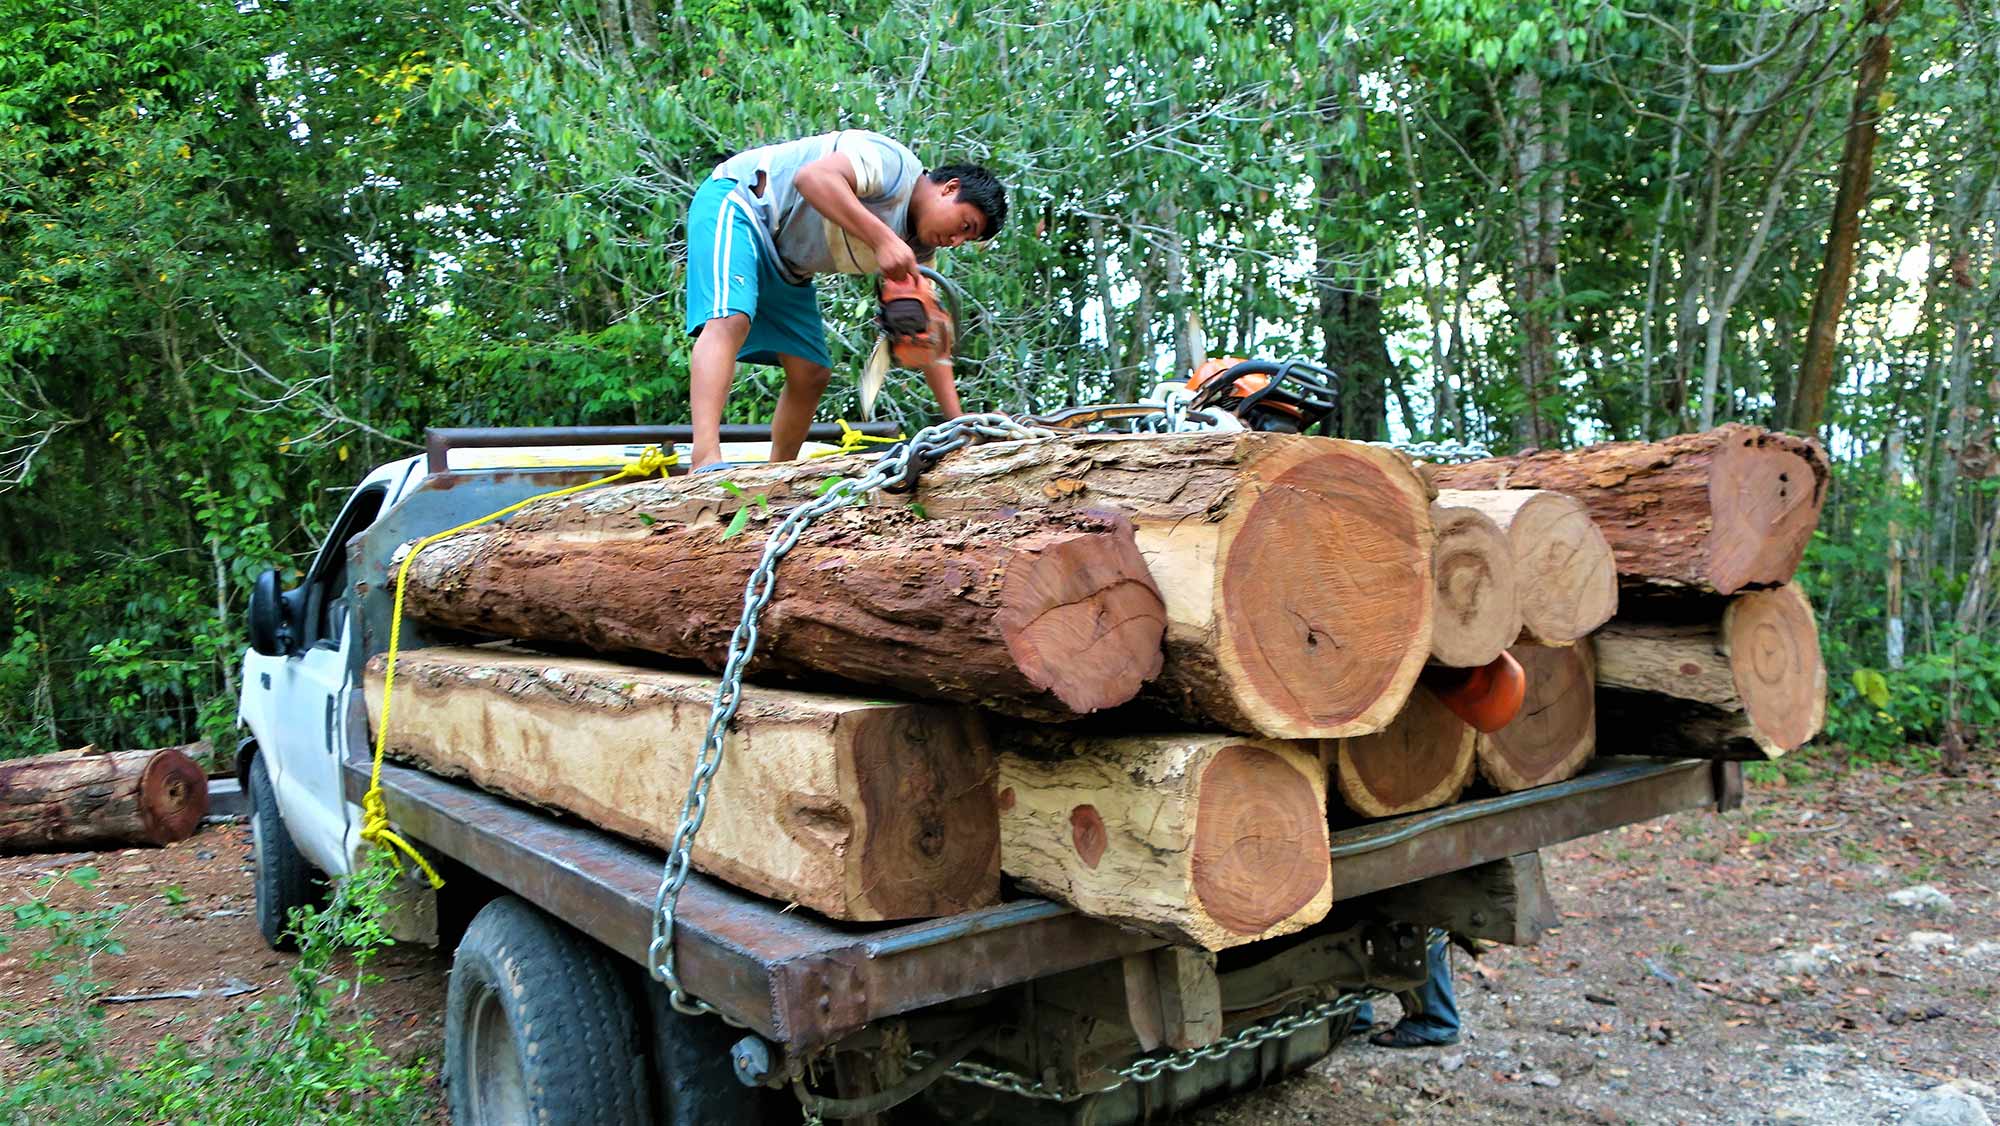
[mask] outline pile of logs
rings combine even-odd
[[[1382,446],[1295,435],[1072,436],[977,446],[946,456],[909,496],[881,496],[818,521],[782,564],[692,858],[703,872],[844,921],[947,915],[998,900],[1004,880],[1093,914],[1212,950],[1297,931],[1321,919],[1337,897],[1327,851],[1330,820],[1399,815],[1456,801],[1472,786],[1505,792],[1569,779],[1596,753],[1773,758],[1810,740],[1823,718],[1824,675],[1811,608],[1791,579],[1824,500],[1827,462],[1814,443],[1737,425],[1679,438],[1430,467]],[[411,566],[405,610],[432,634],[496,642],[403,651],[388,745],[397,756],[660,846],[672,837],[725,652],[769,524],[857,467],[847,458],[619,484],[545,502],[430,546]],[[1459,718],[1433,684],[1505,659],[1526,671],[1526,699],[1511,723],[1480,733]],[[372,712],[380,714],[383,665],[376,657],[368,683]]]

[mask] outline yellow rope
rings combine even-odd
[[[870,444],[893,445],[906,439],[901,433],[894,437],[878,437],[865,434],[853,427],[844,419],[838,419],[842,432],[840,441],[837,449],[817,451],[809,455],[810,459],[844,455],[862,451]]]
[[[508,515],[536,502],[569,495],[628,478],[662,474],[677,461],[677,454],[662,452],[658,446],[648,446],[637,460],[613,474],[592,481],[536,495],[489,514],[418,540],[404,557],[397,574],[384,681],[382,706],[377,728],[369,788],[363,799],[364,823],[360,835],[363,840],[389,849],[400,871],[402,864],[398,852],[408,856],[421,870],[434,888],[442,888],[444,881],[417,850],[390,827],[380,781],[388,731],[407,576],[411,564],[420,552],[437,541]]]

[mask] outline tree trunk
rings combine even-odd
[[[198,761],[209,752],[206,743],[180,747],[105,753],[88,748],[0,762],[0,854],[68,851],[88,848],[166,845],[196,833],[208,808],[207,779]]]
[[[991,904],[998,896],[998,827],[990,746],[977,715],[968,709],[746,688],[709,793],[706,820],[692,847],[695,867],[757,894],[798,903],[837,920],[869,921],[948,915]],[[507,650],[430,648],[400,654],[387,744],[392,753],[501,793],[564,810],[607,830],[660,847],[671,845],[717,687],[711,678]],[[379,655],[369,665],[367,687],[371,715],[379,722],[385,660]]]
[[[1474,774],[1476,731],[1447,708],[1429,689],[1420,686],[1388,729],[1378,734],[1332,741],[1332,771],[1340,797],[1351,810],[1367,817],[1394,816],[1455,802]]]
[[[1595,750],[1596,725],[1592,642],[1588,639],[1563,648],[1520,644],[1510,650],[1527,674],[1527,692],[1519,712],[1513,721],[1495,733],[1477,736],[1476,755],[1481,774],[1500,792],[1512,792],[1568,779],[1578,773]]]
[[[1611,550],[1583,504],[1570,496],[1542,489],[1468,490],[1440,489],[1438,502],[1487,515],[1504,532],[1514,559],[1522,630],[1519,639],[1541,645],[1570,645],[1611,618],[1618,606],[1617,571]]]
[[[1336,737],[1378,730],[1399,710],[1429,652],[1433,603],[1432,542],[1426,487],[1405,457],[1378,447],[1295,434],[1199,434],[1163,437],[1089,435],[982,445],[951,454],[925,475],[912,498],[880,495],[849,528],[896,530],[871,558],[884,565],[914,537],[950,538],[1006,512],[1059,520],[1116,512],[1127,517],[1165,608],[1165,665],[1141,696],[1187,720],[1284,738]],[[774,516],[815,495],[827,479],[859,471],[857,458],[833,458],[732,470],[729,493],[713,473],[611,486],[525,508],[508,522],[507,538],[568,567],[591,567],[586,556],[612,545],[629,552],[663,526],[716,524],[764,498]],[[819,636],[862,645],[857,635],[897,624],[895,596],[961,622],[955,591],[978,573],[937,571],[935,593],[898,567],[853,568],[815,579],[793,559],[779,568],[779,584],[821,582],[828,591],[764,621],[766,643],[788,652]],[[568,640],[588,644],[618,624],[602,608],[620,585],[654,599],[698,579],[648,566],[644,583],[557,584],[560,612],[536,611],[567,622]],[[920,614],[885,639],[893,647],[915,647],[883,667],[899,678],[950,678],[965,641],[924,625]],[[735,625],[742,589],[733,580],[712,584],[730,596],[658,614],[665,647],[677,632],[719,638]],[[1080,655],[1140,627],[1122,597],[1119,604],[1060,627],[1074,637],[1053,672],[1069,676]],[[821,620],[837,588],[869,589],[879,584],[881,603],[851,630]],[[514,588],[489,584],[479,613],[522,615]],[[1058,572],[1048,580],[1058,590],[1133,591],[1122,569],[1115,587]],[[983,684],[969,677],[961,689],[984,701]],[[912,521],[904,510],[914,500],[931,519]],[[713,569],[690,554],[681,570]],[[456,569],[441,562],[434,570],[442,578]],[[765,537],[753,531],[746,551]]]
[[[1282,743],[1215,735],[1076,737],[1052,730],[1003,741],[999,775],[1003,871],[1036,891],[1098,916],[1211,951],[1301,930],[1324,918],[1331,901],[1324,770],[1315,755]]]
[[[1571,451],[1488,459],[1433,470],[1435,484],[1448,489],[1550,489],[1582,500],[1614,553],[1623,596],[1713,595],[1784,584],[1791,578],[1816,527],[1828,480],[1827,455],[1816,441],[1729,424],[1701,434],[1681,435],[1656,443],[1618,442]]]
[[[1792,428],[1809,434],[1819,431],[1833,377],[1839,325],[1852,280],[1862,210],[1869,193],[1883,86],[1891,60],[1892,43],[1887,29],[1903,0],[1876,0],[1863,19],[1879,28],[1865,49],[1857,70],[1831,223],[1808,324],[1791,424]]]
[[[1719,620],[1693,623],[1613,622],[1597,634],[1600,725],[1621,752],[1719,759],[1774,759],[1803,745],[1821,730],[1825,714],[1826,676],[1813,612],[1803,593],[1793,584],[1746,594],[1731,599]]]
[[[1480,667],[1491,663],[1520,636],[1523,626],[1522,601],[1514,550],[1501,526],[1487,513],[1451,501],[1441,494],[1430,510],[1438,538],[1434,555],[1436,606],[1430,658],[1440,664],[1456,667]]]
[[[1164,609],[1126,522],[1112,515],[1026,513],[992,521],[922,520],[906,508],[870,506],[839,511],[818,523],[780,566],[751,673],[806,678],[818,673],[931,698],[977,703],[1022,718],[1060,720],[1125,703],[1160,669]],[[713,521],[645,518],[637,506],[580,534],[537,525],[532,509],[510,522],[479,527],[427,548],[410,567],[405,612],[430,624],[526,641],[577,644],[605,653],[650,653],[722,667],[765,537],[745,534],[729,540]]]

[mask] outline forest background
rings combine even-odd
[[[1501,451],[1655,437],[1736,420],[1819,435],[1836,463],[1833,492],[1801,576],[1821,614],[1832,698],[1822,757],[1931,758],[1937,744],[2000,730],[2000,656],[1991,566],[2000,514],[1992,412],[2000,387],[2000,9],[1967,1],[1353,0],[1197,4],[1175,0],[541,0],[437,6],[415,0],[0,0],[0,758],[89,743],[126,748],[229,736],[250,581],[271,565],[293,578],[366,468],[413,452],[426,426],[685,422],[688,343],[681,331],[683,214],[694,184],[732,150],[840,127],[881,129],[933,162],[982,161],[1011,184],[1014,218],[993,245],[946,256],[975,310],[959,378],[968,408],[1017,411],[1138,396],[1212,354],[1306,355],[1340,372],[1342,435],[1479,441]],[[822,417],[851,410],[870,300],[859,283],[822,281],[837,376]],[[730,407],[738,422],[768,418],[777,371],[748,368]],[[906,374],[887,393],[889,413],[914,426],[935,406]]]

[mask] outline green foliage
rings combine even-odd
[[[81,1124],[115,1121],[191,1121],[248,1126],[280,1121],[398,1125],[418,1119],[427,1103],[424,1068],[393,1063],[373,1041],[364,1012],[335,1009],[373,980],[366,963],[390,942],[381,925],[383,898],[397,874],[379,854],[377,861],[341,883],[327,907],[297,910],[292,921],[300,955],[289,971],[290,995],[278,1003],[254,1002],[197,1045],[169,1035],[146,1058],[126,1064],[103,1049],[105,983],[94,975],[97,959],[124,953],[114,931],[132,909],[119,904],[84,912],[52,907],[48,891],[56,877],[44,877],[37,896],[9,906],[13,930],[0,941],[39,942],[28,963],[63,967],[52,977],[62,994],[55,1010],[14,1017],[4,1033],[30,1060],[30,1068],[0,1093],[0,1123]],[[86,889],[96,877],[95,869],[83,868],[63,877]],[[170,888],[161,897],[170,906],[186,897]]]

